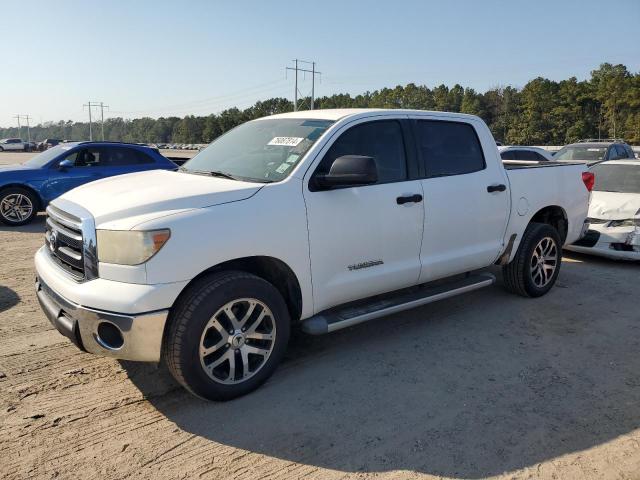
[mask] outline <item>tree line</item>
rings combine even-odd
[[[317,109],[336,108],[401,108],[460,112],[478,115],[488,124],[496,139],[506,144],[539,145],[561,145],[583,138],[623,138],[632,144],[640,144],[640,73],[630,73],[625,65],[605,63],[592,72],[589,79],[580,82],[574,77],[559,82],[540,77],[533,79],[520,89],[510,86],[493,88],[481,93],[457,84],[452,87],[441,85],[431,88],[413,83],[364,93],[359,95],[339,94],[317,98],[315,104]],[[230,108],[216,115],[126,119],[120,117],[107,119],[104,123],[105,140],[113,141],[156,143],[208,143],[226,131],[246,121],[268,115],[293,111],[293,103],[286,98],[273,98],[258,102],[246,109]],[[73,140],[87,140],[89,136],[89,122],[58,121],[40,124],[31,128],[31,139],[55,138]],[[17,128],[0,128],[0,138],[19,137]],[[309,107],[310,98],[299,100],[299,111]],[[94,139],[101,138],[100,124],[94,124]],[[23,126],[22,137],[26,133]]]

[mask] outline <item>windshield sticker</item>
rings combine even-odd
[[[290,164],[285,162],[286,163],[282,163],[276,170],[277,173],[282,174],[287,171],[290,167],[291,166]]]
[[[298,145],[305,138],[299,137],[275,137],[266,145],[275,146],[287,146],[294,147]]]
[[[285,161],[285,163],[294,163],[298,160],[299,156],[300,155],[293,153],[295,154],[290,154]]]
[[[605,149],[597,148],[588,148],[587,151],[599,152],[604,150]]]

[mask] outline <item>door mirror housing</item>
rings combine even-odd
[[[68,169],[69,168],[73,167],[73,163],[71,160],[65,159],[60,162],[58,166],[59,170],[63,171]]]
[[[341,187],[346,187],[361,186],[375,184],[378,180],[378,175],[375,161],[372,157],[356,155],[346,155],[336,158],[333,162],[328,173],[324,175],[316,175],[313,180],[317,190],[324,190]]]

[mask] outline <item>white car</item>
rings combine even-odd
[[[177,171],[153,171],[100,180],[72,190],[54,200],[47,209],[46,244],[36,253],[37,297],[51,323],[85,352],[131,360],[165,362],[178,382],[195,394],[208,399],[229,399],[253,390],[271,375],[283,356],[292,326],[298,325],[309,334],[324,334],[406,309],[492,285],[494,276],[476,271],[495,264],[503,265],[507,289],[524,296],[539,297],[550,290],[559,274],[562,244],[575,241],[583,235],[592,176],[583,164],[503,165],[489,129],[479,117],[461,114],[404,110],[347,109],[292,112],[250,121],[224,134]]]
[[[503,160],[534,161],[552,161],[553,157],[550,152],[538,147],[524,146],[499,146],[498,149]]]
[[[613,259],[628,260],[640,260],[640,160],[618,160],[604,162],[594,166],[590,169],[595,175],[595,184],[590,202],[589,215],[590,228],[584,238],[576,243],[566,246],[568,250],[602,256]]]
[[[10,138],[6,139],[0,139],[0,152],[5,151],[26,151],[26,144],[21,139],[17,138]]]

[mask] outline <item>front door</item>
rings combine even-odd
[[[336,135],[337,139],[320,153],[322,159],[317,168],[312,168],[305,177],[304,194],[307,212],[315,312],[320,311],[335,305],[416,284],[420,270],[419,256],[424,215],[420,180],[408,180],[407,158],[402,125],[399,120],[376,120],[345,127]],[[361,155],[373,157],[378,171],[378,183],[371,185],[316,191],[308,186],[314,175],[327,173],[334,159],[344,155]],[[416,201],[405,201],[415,195]]]

